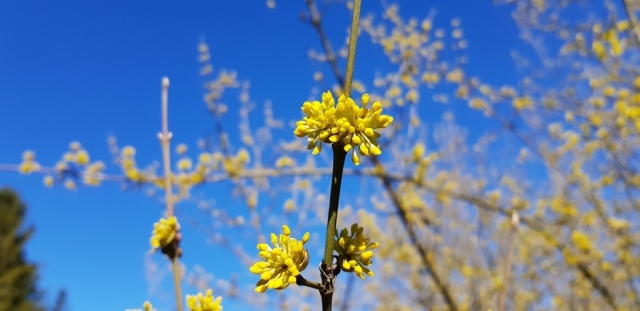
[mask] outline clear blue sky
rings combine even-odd
[[[308,48],[321,49],[315,32],[297,18],[306,9],[302,0],[277,0],[277,9],[269,10],[263,0],[161,1],[0,1],[0,163],[19,163],[23,150],[35,150],[40,163],[51,166],[60,158],[71,141],[80,141],[95,159],[104,159],[112,173],[117,171],[110,161],[105,139],[113,133],[123,145],[135,145],[139,151],[137,158],[143,165],[160,158],[160,149],[155,137],[159,129],[159,88],[162,75],[170,77],[170,126],[174,134],[174,142],[187,142],[194,150],[196,140],[212,128],[202,100],[203,93],[196,48],[201,37],[209,42],[214,70],[225,68],[238,70],[240,80],[251,80],[251,96],[259,104],[268,99],[273,100],[277,116],[287,120],[299,117],[299,106],[309,95],[314,71],[321,70],[331,77],[327,67],[307,59]],[[28,223],[38,227],[27,248],[28,258],[40,265],[40,287],[48,291],[49,301],[61,287],[67,289],[71,311],[107,311],[138,307],[147,299],[154,301],[161,298],[148,295],[144,269],[144,259],[152,224],[161,214],[162,206],[139,191],[122,191],[120,185],[107,184],[97,188],[82,187],[79,191],[44,188],[41,175],[24,176],[10,172],[0,172],[0,185],[16,189],[29,206]],[[468,72],[494,85],[517,84],[515,68],[509,56],[511,49],[521,48],[515,23],[510,19],[510,8],[492,6],[491,1],[399,0],[401,16],[424,18],[432,8],[437,9],[435,28],[448,27],[451,18],[460,17],[470,45]],[[198,263],[222,278],[233,274],[232,256],[218,246],[206,246],[203,234],[185,228],[185,234],[193,237],[184,246],[191,254],[184,260],[189,268]],[[359,47],[355,76],[370,85],[382,52],[364,36]],[[457,120],[472,131],[494,125],[459,103],[454,105],[427,104],[434,110],[425,117],[432,122],[438,121],[445,110],[459,110]],[[343,40],[349,17],[343,7],[331,6],[324,22],[335,46]],[[377,1],[364,1],[363,12],[380,14],[383,5]],[[229,269],[217,269],[213,263],[229,262]],[[233,119],[229,119],[227,129],[236,129]],[[227,310],[234,310],[232,302],[226,300]],[[248,271],[235,272],[247,276]]]

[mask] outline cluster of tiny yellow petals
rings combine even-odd
[[[151,304],[149,301],[145,301],[144,306],[143,304],[144,311],[152,311],[153,309],[152,305]]]
[[[309,240],[310,234],[306,232],[300,241],[291,237],[291,232],[289,227],[285,225],[282,228],[282,233],[279,237],[272,233],[271,240],[272,247],[265,243],[259,243],[256,248],[260,251],[258,255],[264,259],[256,263],[250,267],[250,271],[256,274],[260,274],[260,280],[257,282],[255,292],[265,292],[268,288],[280,290],[287,288],[289,284],[296,283],[296,278],[307,266],[309,259],[308,251],[304,248],[304,244]]]
[[[358,227],[358,223],[354,223],[351,227],[351,231],[350,235],[347,228],[342,229],[338,237],[336,232],[336,240],[334,246],[335,251],[339,254],[339,264],[341,269],[346,272],[355,272],[358,277],[365,278],[365,274],[370,276],[374,276],[374,273],[368,268],[372,263],[373,249],[377,248],[379,244],[375,242],[370,243],[368,238],[363,233],[364,227]]]
[[[173,242],[176,237],[178,236],[180,227],[175,216],[172,216],[166,219],[162,217],[159,222],[155,223],[152,235],[150,242],[153,249],[163,248]]]
[[[380,155],[381,151],[377,140],[381,135],[374,130],[385,128],[393,122],[393,117],[386,115],[382,115],[382,103],[374,102],[369,110],[368,106],[369,100],[369,94],[364,94],[361,99],[362,107],[358,106],[352,98],[341,95],[336,106],[332,93],[328,91],[322,94],[322,102],[304,102],[302,109],[307,115],[302,120],[297,122],[294,134],[299,137],[308,136],[308,149],[313,149],[313,154],[320,153],[323,142],[330,143],[341,143],[347,153],[353,149],[352,160],[357,166],[360,162],[356,149],[360,155]]]
[[[40,169],[40,165],[35,161],[35,153],[32,151],[28,150],[23,153],[23,160],[18,169],[20,173],[27,174]]]
[[[124,173],[125,177],[129,180],[133,182],[145,182],[148,178],[143,171],[142,171],[137,167],[135,159],[136,149],[131,146],[125,146],[121,151],[120,164]]]
[[[316,154],[320,152],[322,147],[322,143],[330,137],[336,121],[336,112],[335,101],[330,91],[328,91],[322,94],[322,102],[316,101],[310,102],[308,101],[304,103],[301,109],[307,115],[300,121],[296,122],[297,128],[294,130],[294,134],[299,137],[303,137],[308,136],[308,149],[313,149],[313,154]]]
[[[224,308],[221,305],[222,297],[214,297],[210,288],[204,296],[201,292],[192,296],[188,294],[186,298],[187,302],[187,305],[190,311],[220,311]]]

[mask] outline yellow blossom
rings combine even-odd
[[[622,219],[613,218],[609,218],[608,221],[609,225],[614,229],[618,230],[627,229],[629,228],[629,225],[627,221]]]
[[[285,212],[290,212],[295,210],[295,203],[293,199],[287,199],[284,204],[284,208]]]
[[[472,98],[469,102],[469,107],[473,108],[474,109],[482,110],[487,108],[487,104],[486,101],[480,98]]]
[[[328,91],[322,94],[322,102],[317,101],[309,102],[308,101],[303,104],[302,109],[306,116],[300,121],[296,122],[297,127],[294,132],[296,136],[301,137],[308,136],[308,149],[313,149],[313,154],[316,154],[320,152],[322,147],[322,142],[326,140],[331,134],[331,130],[335,123],[335,117],[336,113],[335,102],[330,91]]]
[[[616,91],[614,87],[610,86],[605,86],[602,91],[602,95],[606,97],[610,97],[614,96]]]
[[[55,167],[58,172],[61,172],[67,169],[67,164],[63,161],[59,161],[61,162],[56,163],[56,165]]]
[[[70,190],[74,190],[76,189],[76,185],[74,181],[70,179],[68,180],[66,180],[64,184],[65,188],[69,189]]]
[[[464,77],[463,71],[460,69],[454,69],[454,70],[448,73],[447,73],[446,77],[447,81],[455,83],[463,82],[462,81]]]
[[[439,81],[439,76],[437,72],[425,72],[422,76],[422,81],[426,83],[432,84],[440,82]]]
[[[287,156],[283,156],[277,159],[276,164],[275,164],[277,168],[281,168],[289,166],[290,167],[296,166],[295,165],[295,163],[293,159]]]
[[[86,150],[77,150],[75,157],[76,161],[77,164],[81,165],[85,165],[89,163],[89,155]]]
[[[188,148],[187,147],[185,144],[178,144],[176,148],[176,153],[180,155],[184,155],[186,152]]]
[[[145,303],[143,305],[144,311],[152,311],[153,309],[153,307],[149,301],[145,301]]]
[[[417,103],[419,99],[419,95],[417,91],[415,90],[410,90],[410,91],[406,93],[405,98],[408,101],[412,103]]]
[[[24,162],[22,163],[21,163],[18,169],[21,172],[19,173],[28,174],[39,169],[40,167],[38,163],[34,162]]]
[[[132,157],[135,155],[136,151],[134,147],[130,146],[127,146],[122,149],[122,156],[125,157]]]
[[[198,293],[197,295],[187,295],[186,299],[188,308],[192,311],[220,311],[223,309],[221,305],[222,297],[214,297],[211,289],[208,289],[205,295],[202,295],[202,293]]]
[[[76,162],[76,158],[75,154],[70,152],[66,152],[63,156],[63,160],[66,162]]]
[[[351,231],[350,235],[347,228],[342,229],[339,236],[336,231],[336,239],[334,243],[334,247],[339,256],[339,264],[341,269],[346,272],[355,272],[358,277],[365,278],[365,274],[370,276],[374,276],[374,273],[368,268],[372,263],[373,251],[371,251],[380,245],[376,242],[370,243],[368,238],[363,233],[364,227],[358,227],[358,223],[354,223],[351,227]]]
[[[565,120],[568,122],[573,122],[574,120],[575,115],[572,111],[569,111],[565,112]]]
[[[44,185],[48,187],[52,187],[54,183],[54,180],[52,176],[48,175],[44,177],[43,181]]]
[[[518,110],[522,110],[527,108],[531,108],[533,107],[533,103],[530,97],[521,97],[519,98],[514,98],[512,103],[514,107]]]
[[[248,151],[245,149],[240,149],[237,155],[236,156],[237,160],[241,163],[246,163],[250,161],[250,157]]]
[[[208,164],[210,163],[212,159],[211,154],[207,153],[201,153],[199,156],[199,162],[204,164]]]
[[[418,162],[423,158],[425,150],[425,146],[423,143],[419,142],[414,146],[412,153],[413,159],[413,161]]]
[[[458,88],[455,92],[455,96],[461,98],[467,98],[469,94],[469,89],[467,86],[463,85],[462,85],[458,87]]]
[[[516,91],[512,87],[504,86],[500,88],[500,95],[504,97],[515,97]]]
[[[20,165],[18,169],[21,173],[26,174],[28,174],[32,172],[40,169],[40,165],[35,161],[35,153],[32,151],[28,150],[23,153],[23,161]]]
[[[594,41],[592,44],[592,50],[597,57],[602,61],[606,59],[607,55],[606,49],[604,45],[601,41]]]
[[[154,227],[150,241],[153,250],[167,246],[171,243],[178,237],[179,233],[180,226],[175,216],[172,216],[166,219],[162,218],[158,222],[154,224]]]
[[[623,20],[618,22],[617,21],[616,27],[618,30],[619,31],[624,31],[629,29],[630,24],[628,20]]]
[[[588,252],[592,249],[592,245],[590,239],[587,235],[580,231],[577,231],[577,230],[572,232],[571,238],[574,245],[580,250],[584,252]]]
[[[79,142],[75,141],[70,143],[69,148],[73,151],[79,151],[81,147],[81,144]]]
[[[259,243],[256,248],[260,251],[258,255],[264,259],[256,263],[250,267],[250,271],[256,274],[260,274],[260,280],[257,282],[255,292],[265,292],[268,288],[280,290],[287,288],[289,284],[296,283],[296,278],[306,267],[309,261],[308,251],[304,249],[304,245],[309,239],[310,235],[307,231],[304,235],[301,241],[291,238],[291,231],[289,227],[285,225],[282,228],[282,233],[279,237],[272,233],[271,236],[271,241],[273,248],[266,243]]]
[[[178,171],[179,170],[190,170],[192,167],[192,162],[190,159],[186,158],[182,159],[180,159],[177,164]]]
[[[379,102],[373,103],[371,109],[366,108],[369,102],[369,94],[362,95],[362,107],[358,106],[352,99],[341,95],[336,106],[332,95],[329,91],[322,94],[322,102],[305,102],[301,109],[308,115],[298,122],[294,134],[299,137],[308,136],[308,149],[313,149],[313,154],[320,153],[323,142],[330,143],[341,142],[347,152],[353,149],[352,162],[358,166],[360,160],[355,152],[357,148],[360,155],[381,155],[377,140],[381,135],[373,130],[387,127],[393,120],[391,116],[381,114],[383,105]]]
[[[373,130],[377,129],[386,128],[394,119],[387,115],[382,115],[382,106],[380,102],[373,103],[372,108],[367,110],[367,105],[369,101],[369,94],[364,94],[361,99],[362,101],[362,107],[358,107],[352,99],[341,96],[338,101],[336,116],[336,126],[330,130],[333,136],[329,137],[329,141],[336,142],[339,138],[344,146],[344,150],[348,152],[353,149],[352,160],[354,164],[359,165],[360,161],[355,151],[358,149],[358,153],[365,156],[381,154],[377,140],[381,135]]]

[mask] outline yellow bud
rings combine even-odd
[[[348,271],[349,269],[350,271],[351,267],[349,263],[347,263],[349,262],[345,260],[344,262],[343,260],[342,267],[343,269]]]
[[[282,230],[285,235],[288,236],[291,234],[291,231],[289,227],[285,225],[283,225]]]
[[[365,94],[367,93],[363,94],[361,100],[364,108],[368,104],[369,100],[370,99],[369,94]]]
[[[360,160],[356,152],[353,152],[352,155],[352,161],[355,165],[359,165],[360,164]]]
[[[268,271],[266,271],[261,274],[261,279],[263,280],[267,280],[271,279],[272,275],[272,273]]]
[[[318,154],[321,150],[322,149],[322,145],[321,143],[317,145],[313,148],[312,154],[314,155]]]

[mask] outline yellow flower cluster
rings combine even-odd
[[[367,266],[372,264],[373,250],[380,245],[376,242],[370,243],[368,238],[363,233],[364,227],[359,227],[357,223],[354,223],[351,227],[351,233],[350,235],[347,228],[342,229],[338,237],[336,233],[336,240],[334,246],[335,250],[339,255],[339,264],[342,270],[346,272],[355,272],[358,277],[365,278],[365,274],[370,276],[374,276],[374,274]]]
[[[259,261],[250,267],[250,271],[256,274],[260,274],[260,280],[257,282],[255,292],[265,292],[268,288],[280,290],[287,288],[289,284],[296,283],[296,278],[306,267],[309,261],[309,256],[308,251],[304,248],[304,244],[309,240],[310,234],[306,232],[300,241],[291,237],[291,232],[289,227],[285,225],[282,228],[282,233],[279,237],[272,233],[271,236],[271,241],[273,248],[266,243],[261,243],[257,245],[260,257],[264,258],[264,261]]]
[[[190,311],[220,311],[224,308],[221,305],[222,297],[215,298],[212,293],[212,289],[209,289],[204,296],[201,292],[196,295],[187,295],[187,305]]]
[[[180,226],[175,216],[172,216],[166,219],[162,218],[158,222],[154,224],[154,227],[150,241],[153,250],[166,247],[175,240],[179,242],[180,236],[179,230]]]
[[[81,144],[78,142],[71,142],[70,147],[71,151],[66,154],[65,155],[65,160],[68,157],[73,160],[67,162],[73,162],[79,165],[85,165],[89,163],[90,159],[89,155],[87,151],[81,148]]]
[[[340,143],[344,146],[344,150],[348,152],[353,149],[352,160],[354,164],[359,165],[360,161],[355,149],[358,149],[358,153],[365,156],[381,154],[377,140],[381,135],[374,130],[386,127],[393,122],[393,117],[386,115],[382,115],[382,106],[380,102],[374,102],[371,109],[366,108],[369,102],[369,94],[364,94],[361,99],[362,107],[358,106],[352,99],[343,95],[339,97],[337,106],[330,90],[322,94],[322,102],[317,101],[304,103],[302,109],[306,115],[301,121],[296,122],[296,128],[293,133],[299,137],[308,136],[308,149],[313,149],[313,154],[320,153],[323,142],[330,143]]]
[[[127,146],[122,149],[120,163],[124,172],[125,176],[130,180],[134,182],[145,182],[147,178],[144,173],[139,170],[136,165],[135,158],[136,149],[131,146]]]
[[[144,306],[143,304],[144,311],[152,311],[153,309],[152,305],[151,304],[149,301],[145,301]]]
[[[18,169],[20,173],[27,174],[40,169],[40,165],[35,161],[35,153],[32,151],[28,150],[23,153],[23,161],[20,165]]]
[[[573,244],[581,251],[585,252],[589,252],[592,248],[591,239],[584,233],[580,231],[577,230],[572,232],[571,237]]]
[[[276,163],[275,164],[277,168],[292,167],[296,166],[295,165],[295,161],[291,158],[285,155],[277,159]]]
[[[517,110],[521,110],[529,108],[533,108],[533,102],[531,98],[529,97],[521,97],[517,98],[514,98],[512,102],[513,108],[514,106]]]
[[[308,149],[313,149],[313,153],[314,155],[320,152],[322,147],[322,142],[326,140],[331,134],[336,120],[336,111],[334,99],[330,91],[329,91],[322,94],[322,102],[315,101],[313,102],[305,102],[302,107],[303,112],[307,115],[300,121],[296,122],[297,127],[294,131],[294,134],[299,137],[308,136]],[[334,140],[333,142],[337,141],[337,136]]]
[[[77,188],[75,179],[79,176],[82,177],[84,184],[92,186],[99,186],[103,177],[102,173],[105,169],[105,165],[101,160],[90,164],[90,157],[87,151],[82,148],[80,142],[72,142],[69,147],[69,151],[64,153],[61,160],[56,163],[55,168],[57,172],[57,179],[64,184],[65,187],[72,190]],[[52,187],[56,182],[56,177],[49,175],[45,175],[43,182],[47,187]],[[26,159],[31,159],[24,162],[32,162],[28,166],[38,165],[32,160],[33,155],[26,155]]]

